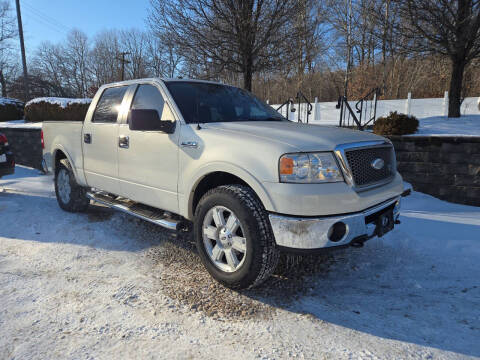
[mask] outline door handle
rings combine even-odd
[[[87,133],[85,133],[84,136],[84,143],[90,144],[92,140],[92,138],[91,134]]]
[[[185,141],[187,142],[182,142],[181,145],[183,147],[194,148],[198,148],[198,143],[194,141]]]
[[[120,148],[129,148],[129,136],[121,135],[120,134],[118,144]]]

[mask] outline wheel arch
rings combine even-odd
[[[67,151],[60,145],[59,145],[54,149],[53,153],[52,170],[54,175],[56,173],[56,169],[60,160],[65,159],[69,162],[72,168],[76,181],[78,182],[79,178],[78,177],[77,171],[75,167],[71,157]]]
[[[250,187],[267,210],[273,210],[272,200],[261,183],[245,170],[239,169],[232,166],[223,166],[220,168],[210,168],[209,170],[202,173],[193,184],[189,193],[187,207],[188,218],[193,219],[196,207],[202,196],[211,189],[223,185],[239,184]]]

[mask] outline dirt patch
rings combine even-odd
[[[153,260],[154,266],[162,266],[159,285],[165,295],[194,311],[200,311],[210,317],[235,319],[270,318],[276,307],[283,307],[287,306],[309,291],[313,285],[314,281],[327,272],[334,259],[331,255],[302,257],[296,256],[282,256],[282,260],[277,273],[260,286],[253,289],[238,291],[231,290],[213,280],[202,264],[198,256],[191,233],[178,233],[177,236],[173,236],[161,245],[150,249],[146,255]]]
[[[100,205],[95,204],[94,206],[90,206],[87,213],[88,221],[94,223],[99,222],[103,222],[108,220],[112,217],[115,212],[113,209]]]

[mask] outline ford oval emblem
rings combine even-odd
[[[375,159],[371,162],[372,169],[373,168],[377,170],[381,170],[384,166],[385,164],[383,159],[379,158]]]

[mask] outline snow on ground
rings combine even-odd
[[[11,98],[0,97],[0,105],[4,105],[9,104],[16,105],[23,104],[23,102],[17,99]]]
[[[427,117],[419,119],[420,124],[417,133],[408,136],[411,136],[464,136],[480,136],[480,115],[464,115],[460,118],[431,117]]]
[[[49,97],[38,97],[40,98],[35,98],[27,102],[26,105],[27,106],[33,103],[45,102],[48,103],[52,104],[56,104],[63,108],[65,108],[70,104],[90,104],[92,100],[93,99],[87,98],[71,98]]]
[[[410,107],[410,114],[418,118],[420,123],[418,131],[416,135],[430,135],[443,136],[447,135],[470,136],[480,136],[480,106],[479,108],[480,97],[469,97],[464,99],[461,106],[461,112],[462,116],[460,119],[444,117],[445,107],[443,98],[412,99]],[[337,126],[339,122],[340,110],[336,108],[337,102],[324,102],[316,104],[309,119],[309,123],[321,125],[333,125]],[[376,117],[386,116],[391,112],[407,113],[406,99],[400,99],[396,100],[378,100],[377,107]],[[289,114],[289,119],[296,120],[299,113],[303,116],[306,104],[301,104],[301,111],[297,111]],[[351,101],[350,104],[353,110],[356,101]],[[272,105],[276,109],[281,105]],[[286,116],[285,108],[282,115]],[[294,107],[299,107],[296,103]]]
[[[197,256],[179,256],[176,262],[186,264],[175,268],[169,279],[179,279],[176,293],[187,295],[176,297],[164,290],[170,268],[175,264],[152,261],[151,253],[161,254],[185,241],[174,233],[99,206],[94,206],[85,214],[71,214],[60,210],[54,197],[51,177],[23,167],[16,167],[16,174],[0,180],[0,249],[0,350],[3,358],[218,358],[220,354],[245,359],[335,358],[356,359],[426,358],[451,359],[480,357],[480,208],[451,204],[417,192],[404,200],[400,226],[382,239],[371,239],[364,248],[340,250],[318,260],[331,263],[325,269],[302,278],[287,281],[300,281],[299,292],[293,293],[278,290],[274,279],[253,293],[224,290],[230,296],[249,305],[259,303],[270,310],[264,316],[245,317],[240,314],[227,317],[211,315],[188,305],[188,294],[206,278],[204,269],[188,261]],[[225,298],[212,290],[213,282],[200,290],[204,300],[221,307]]]

